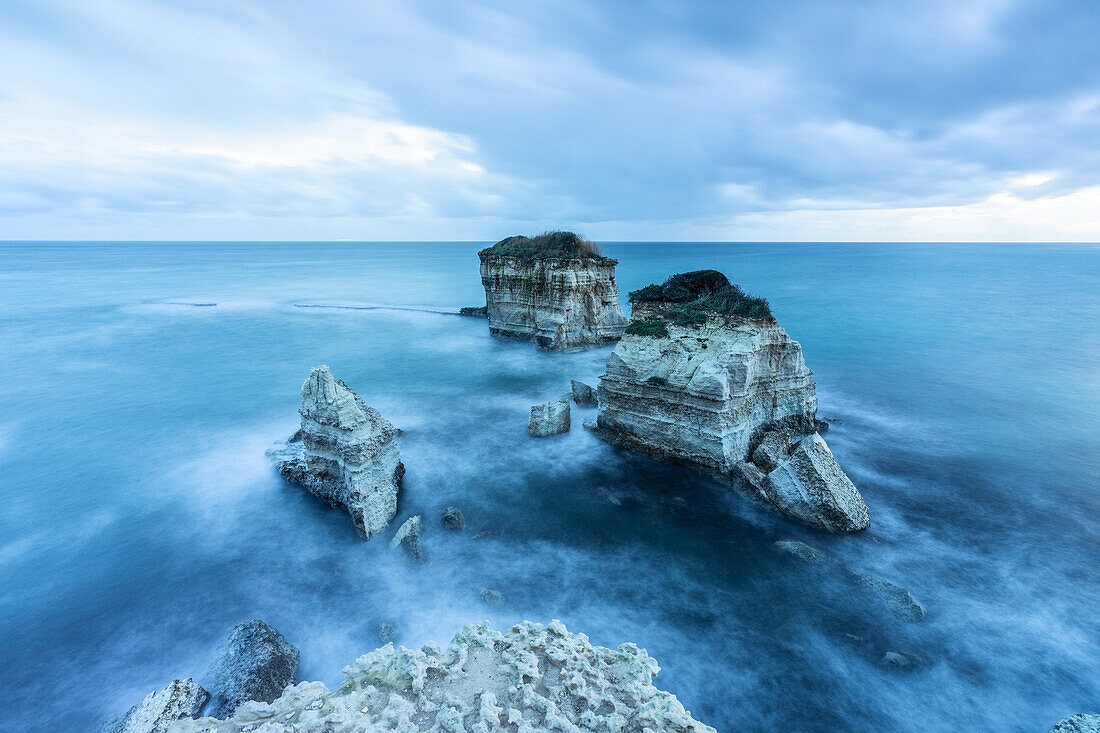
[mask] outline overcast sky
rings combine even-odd
[[[565,226],[602,240],[797,240],[1100,241],[1100,2],[1045,0],[666,2],[402,0],[294,1],[0,0],[0,239],[497,239],[509,234]]]

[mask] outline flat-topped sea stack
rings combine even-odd
[[[617,260],[602,256],[595,245],[571,232],[548,232],[533,237],[513,236],[479,252],[481,277],[486,296],[486,309],[491,335],[505,339],[535,342],[540,348],[553,350],[586,348],[615,342],[620,338],[628,322],[619,304],[615,270]]]
[[[331,505],[344,510],[350,514],[360,535],[365,538],[385,527],[396,514],[398,485],[404,471],[396,441],[397,429],[365,402],[342,381],[335,380],[328,367],[323,365],[313,368],[301,391],[301,417],[300,450],[277,465],[278,472],[287,480],[302,486]]]
[[[608,361],[598,388],[599,412],[592,431],[610,442],[660,459],[684,463],[731,482],[746,481],[757,496],[800,521],[830,531],[856,531],[869,526],[867,506],[817,433],[815,384],[800,347],[773,318],[766,300],[749,296],[718,271],[706,270],[675,275],[660,285],[651,285],[631,294],[632,320]],[[791,445],[792,437],[806,437],[805,444]]]

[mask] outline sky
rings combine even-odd
[[[697,2],[693,0],[609,1],[225,0],[0,0],[0,239],[283,240],[495,240],[511,234],[568,227],[597,240],[842,241],[1100,241],[1100,2],[997,0]]]

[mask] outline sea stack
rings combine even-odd
[[[821,529],[841,532],[863,530],[870,524],[867,508],[855,487],[835,462],[817,430],[815,385],[798,342],[791,339],[772,316],[766,300],[749,296],[718,271],[706,270],[674,275],[664,282],[631,293],[632,319],[607,363],[598,387],[599,411],[592,431],[610,442],[660,459],[680,462],[732,482],[746,481],[758,497],[798,520]],[[792,448],[792,436],[803,439]]]
[[[284,478],[305,488],[325,502],[349,512],[360,535],[365,538],[385,527],[396,514],[398,485],[404,471],[396,441],[397,429],[365,402],[342,381],[335,380],[328,367],[323,365],[313,368],[301,391],[301,414],[300,449],[292,456],[278,464],[277,469]]]
[[[539,348],[553,350],[586,348],[616,342],[621,336],[628,322],[619,304],[615,272],[617,260],[602,256],[594,244],[571,232],[554,231],[532,237],[511,236],[479,252],[481,277],[486,296],[486,309],[491,335],[509,340],[534,341]]]

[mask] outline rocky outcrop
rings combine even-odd
[[[163,690],[151,692],[139,703],[129,710],[123,719],[109,721],[100,729],[100,733],[166,733],[171,722],[185,718],[198,717],[211,696],[192,679],[183,680],[176,680]]]
[[[557,620],[546,626],[525,621],[503,634],[490,628],[488,622],[465,626],[444,651],[431,642],[418,651],[388,645],[363,656],[344,670],[344,682],[335,692],[318,682],[307,682],[289,688],[272,704],[252,703],[241,706],[229,720],[200,719],[180,721],[171,728],[172,733],[236,733],[242,730],[362,733],[381,731],[659,731],[671,733],[713,733],[714,729],[695,720],[674,695],[657,689],[652,682],[659,669],[655,660],[631,642],[614,650],[592,645],[585,635],[571,633]]]
[[[1100,733],[1100,715],[1094,714],[1077,714],[1059,721],[1054,727],[1050,729],[1049,733]]]
[[[486,306],[470,306],[468,307],[461,307],[459,311],[459,315],[463,316],[479,318],[487,318],[487,310]]]
[[[578,406],[587,407],[598,407],[597,391],[590,386],[582,382],[571,380],[571,388],[573,400]]]
[[[425,558],[421,545],[421,538],[423,526],[422,517],[418,514],[406,520],[398,529],[390,543],[392,549],[401,548],[409,559],[416,563],[424,562]]]
[[[290,451],[277,465],[278,472],[287,480],[302,486],[326,502],[349,513],[360,535],[366,538],[385,527],[396,513],[399,482],[404,472],[396,440],[397,430],[343,382],[335,380],[327,365],[313,368],[301,391],[301,420],[300,441],[289,444]]]
[[[563,398],[549,402],[532,406],[529,419],[528,434],[534,437],[544,437],[568,432],[571,426],[570,415],[570,408],[568,399]]]
[[[225,717],[232,714],[241,704],[249,701],[270,702],[276,699],[287,686],[295,684],[300,652],[284,638],[277,630],[260,620],[250,620],[237,625],[232,629],[219,647],[207,676],[211,681],[211,701],[207,714],[216,717]]]
[[[534,341],[542,349],[569,349],[590,347],[613,342],[620,338],[627,323],[618,301],[618,288],[615,277],[616,260],[601,256],[594,245],[569,232],[553,232],[533,237],[511,237],[479,252],[481,277],[486,296],[486,307],[491,335],[509,340]]]
[[[630,326],[609,358],[598,387],[599,411],[595,424],[585,425],[610,442],[661,459],[687,464],[734,484],[747,480],[757,496],[802,522],[831,531],[854,531],[865,528],[869,520],[862,498],[841,470],[816,431],[817,390],[799,345],[772,318],[767,302],[747,295],[715,270],[674,275],[662,285],[652,285],[630,294],[633,307]],[[792,455],[789,447],[790,435],[812,436],[811,442],[802,441]],[[748,461],[758,455],[760,466]],[[771,483],[766,477],[780,470]]]

